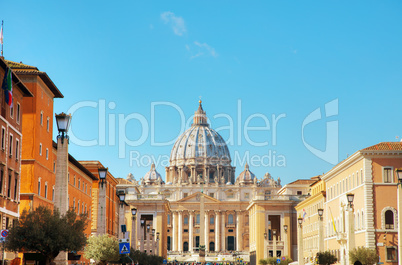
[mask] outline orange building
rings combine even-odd
[[[5,96],[2,90],[0,94],[1,107],[0,116],[1,139],[0,164],[0,215],[1,229],[8,229],[19,216],[19,208],[20,198],[19,196],[21,180],[21,158],[22,124],[23,99],[26,97],[32,97],[33,95],[28,89],[14,73],[12,73],[12,106],[7,105],[5,101]],[[0,56],[0,80],[2,81],[9,69],[5,61]],[[15,258],[15,254],[6,252],[5,259],[11,259]]]
[[[99,196],[100,186],[98,170],[99,168],[104,167],[99,161],[80,161],[81,164],[97,177],[97,181],[93,181],[92,188],[92,225],[91,230],[93,234],[99,234],[104,232],[110,235],[117,236],[118,232],[118,204],[119,202],[116,190],[116,186],[118,182],[108,170],[105,183],[103,184],[106,190],[105,195],[105,199],[104,206],[100,204]],[[105,207],[105,211],[104,211],[99,207]],[[103,219],[103,223],[99,222],[99,219]]]
[[[53,208],[54,206],[57,151],[57,145],[53,140],[53,120],[54,115],[53,104],[54,98],[60,98],[64,97],[46,73],[38,70],[38,68],[24,64],[6,61],[25,86],[32,91],[33,97],[22,101],[22,97],[19,101],[23,107],[21,111],[23,117],[22,130],[23,137],[22,148],[21,173],[22,177],[20,195],[20,213],[25,209],[32,210],[40,205],[44,205]],[[87,213],[89,218],[89,222],[91,222],[92,195],[92,186],[93,181],[97,181],[97,177],[95,176],[70,155],[68,156],[68,205],[76,210],[77,213]],[[89,237],[91,234],[91,225],[88,226],[85,232]],[[82,256],[80,263],[89,263],[89,260],[84,260]],[[72,260],[68,263],[78,263]]]

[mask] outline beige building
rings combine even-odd
[[[358,151],[341,162],[321,177],[323,182],[317,190],[313,191],[311,197],[297,206],[298,215],[304,216],[303,228],[303,250],[305,261],[310,261],[315,255],[314,251],[318,250],[317,245],[317,235],[319,227],[317,220],[317,207],[321,207],[323,201],[324,242],[324,250],[328,250],[337,256],[339,264],[349,264],[349,251],[355,247],[364,246],[376,250],[381,262],[385,264],[397,264],[398,241],[397,233],[398,229],[397,214],[397,185],[398,181],[394,169],[402,167],[402,142],[384,142]],[[347,198],[347,194],[353,194],[354,199],[351,208]],[[327,196],[314,199],[318,191]]]
[[[117,185],[117,191],[125,193],[125,202],[128,206],[123,205],[125,218],[121,221],[127,225],[127,229],[134,232],[131,236],[132,245],[137,249],[162,255],[171,260],[186,261],[199,261],[198,251],[205,243],[206,261],[228,261],[243,259],[257,265],[259,259],[270,256],[289,256],[294,259],[297,252],[295,232],[296,222],[294,206],[304,198],[311,182],[282,187],[280,179],[274,180],[268,172],[260,180],[253,174],[248,165],[236,176],[227,145],[221,136],[210,127],[200,101],[199,107],[195,114],[192,126],[178,138],[171,151],[170,164],[166,169],[166,183],[153,165],[148,173],[138,182],[131,178]],[[130,209],[135,207],[137,211],[134,219]],[[152,237],[152,229],[156,230]],[[159,248],[153,248],[155,243]]]

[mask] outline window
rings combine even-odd
[[[14,135],[10,134],[9,141],[9,156],[12,157],[13,143],[13,136]]]
[[[81,187],[81,182],[79,178],[78,180],[78,189],[82,188]]]
[[[302,191],[297,191],[297,195],[302,195]]]
[[[188,233],[188,229],[184,229],[183,231],[184,233]]]
[[[42,145],[40,142],[39,149],[39,154],[41,157],[42,153]]]
[[[185,216],[184,217],[184,224],[187,225],[188,225],[188,220],[189,220],[187,215]]]
[[[13,118],[14,114],[14,109],[11,105],[10,110],[10,117]]]
[[[47,147],[46,149],[46,160],[48,160],[49,156],[49,151]]]
[[[48,186],[47,181],[45,184],[44,197],[47,199]]]
[[[200,214],[197,214],[196,217],[196,224],[200,224]]]
[[[168,225],[172,224],[171,223],[171,215],[169,214],[168,213],[167,220]]]
[[[393,181],[392,167],[384,167],[383,170],[383,182],[386,183],[392,183]]]
[[[56,162],[54,160],[53,165],[53,171],[55,174],[56,168]]]
[[[18,179],[16,176],[14,186],[14,200],[17,200],[18,184]]]
[[[5,149],[5,129],[6,128],[2,127],[1,138],[1,147],[4,152]]]
[[[40,116],[40,125],[43,126],[43,111],[41,111]]]
[[[11,195],[11,187],[12,177],[11,172],[9,172],[8,185],[8,190],[7,195],[10,199]]]
[[[392,210],[387,210],[385,213],[385,229],[394,229],[394,214]]]
[[[233,216],[234,215],[230,214],[228,216],[228,224],[233,224],[234,223]]]
[[[16,121],[19,125],[20,121],[20,105],[21,104],[17,103],[17,105],[16,109],[17,107],[16,112]]]
[[[76,184],[76,176],[74,175],[73,185],[75,186]]]
[[[16,139],[16,146],[15,155],[17,161],[19,158],[19,141],[20,140]]]
[[[79,215],[80,207],[80,201],[78,201],[77,206],[77,212]]]
[[[210,216],[210,223],[211,225],[214,224],[214,217],[212,216]]]
[[[54,202],[55,191],[54,193],[55,189],[55,188],[53,185],[52,190],[52,201]]]
[[[397,262],[396,257],[396,247],[390,246],[386,246],[386,255],[387,259],[386,262]]]
[[[47,120],[46,127],[48,132],[49,132],[50,124],[49,126],[50,122],[50,118],[48,117],[47,116]]]
[[[40,197],[41,187],[41,180],[39,177],[38,182],[38,194]]]
[[[3,186],[4,172],[2,168],[0,171],[0,194],[3,194]]]
[[[249,199],[249,193],[245,193],[245,199]]]
[[[363,184],[364,180],[364,178],[362,170],[361,171],[361,184]]]
[[[183,195],[183,199],[184,198],[188,197],[188,193],[184,193]]]

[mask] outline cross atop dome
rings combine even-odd
[[[198,111],[195,111],[193,122],[193,125],[208,125],[206,114],[202,107],[202,101],[200,98],[199,102],[199,106],[197,110]]]

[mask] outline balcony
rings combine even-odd
[[[226,223],[226,228],[235,228],[236,226],[236,224],[232,224]]]
[[[343,244],[345,244],[347,241],[347,234],[345,233],[338,233],[337,235],[337,239],[338,243]]]

